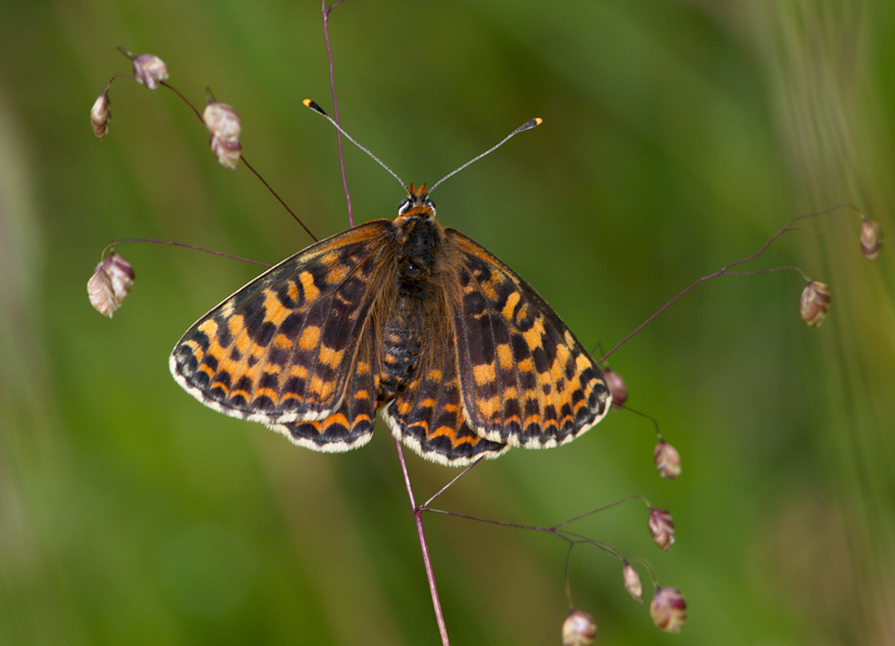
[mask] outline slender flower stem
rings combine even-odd
[[[566,520],[550,527],[534,526],[478,517],[461,513],[423,506],[417,508],[422,512],[427,512],[451,516],[504,527],[557,534],[557,535],[572,534],[561,529],[566,525],[625,503],[633,499],[640,499],[646,501],[642,496],[632,495],[625,498]]]
[[[855,208],[848,205],[841,204],[820,212],[800,215],[792,219],[766,241],[756,253],[728,264],[717,271],[698,279],[686,287],[667,302],[606,353],[602,357],[598,363],[602,363],[619,348],[650,323],[660,314],[682,297],[698,285],[708,280],[724,275],[749,275],[755,273],[763,273],[776,270],[766,270],[762,272],[728,272],[731,268],[755,259],[763,254],[776,239],[788,231],[798,230],[791,225],[802,219],[825,215],[841,208]]]
[[[619,559],[624,560],[623,556],[618,550],[607,544],[590,538],[584,535],[563,529],[567,524],[605,510],[632,499],[643,498],[635,495],[591,511],[553,526],[547,527],[520,524],[485,518],[433,508],[423,507],[418,508],[420,512],[429,512],[503,527],[551,534],[567,542],[571,548],[579,544],[588,544]]]
[[[565,561],[565,568],[564,584],[565,592],[570,611],[574,609],[574,605],[571,594],[570,575],[571,556],[575,543],[569,543]]]
[[[483,459],[483,457],[479,457],[456,476],[425,502],[420,508],[422,510],[426,510],[433,501],[442,494],[464,476],[473,468],[479,464]]]
[[[334,66],[332,52],[329,38],[328,25],[329,13],[345,0],[340,0],[327,7],[326,0],[322,0],[322,15],[326,50],[328,58],[330,79],[333,101],[333,112],[334,120],[339,124],[339,114],[337,96],[334,79]],[[343,188],[345,194],[348,213],[349,224],[350,228],[354,226],[352,205],[348,188],[343,152],[343,145],[341,132],[337,132],[337,137],[341,172]]]
[[[248,161],[244,155],[240,155],[241,158],[246,167],[251,171],[286,210],[298,223],[315,242],[319,240],[292,210],[274,189],[269,184],[255,169]]]
[[[424,562],[428,583],[436,617],[437,623],[443,646],[450,646],[449,639],[432,567],[427,541],[425,535],[422,519],[423,508],[417,506],[411,484],[400,440],[395,438],[397,452],[413,514]]]
[[[412,511],[420,545],[429,588],[441,641],[443,646],[450,646],[449,639],[432,566],[430,554],[422,520],[422,509],[416,503],[400,440],[395,438],[397,453]],[[321,1],[325,43],[328,58],[331,89],[332,90],[334,119],[337,125],[339,121],[338,103],[334,77],[334,67],[328,29],[328,23],[329,13],[345,0],[338,0],[328,7],[325,0]],[[352,207],[345,168],[341,133],[337,128],[340,165],[342,179],[346,200],[350,227],[354,227]]]
[[[318,239],[280,196],[264,178],[249,162],[241,153],[240,158],[243,163],[256,177],[283,207],[314,241],[318,241]],[[158,84],[167,88],[180,98],[196,115],[199,120],[204,124],[204,120],[201,112],[179,91],[175,87],[164,81],[162,81]]]
[[[115,240],[105,247],[100,257],[105,257],[105,253],[116,245],[134,243],[152,243],[166,245],[179,246],[196,250],[215,255],[221,256],[232,259],[259,265],[270,268],[270,264],[233,255],[177,241],[168,241],[151,238],[127,238]]]

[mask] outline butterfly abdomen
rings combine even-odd
[[[399,306],[385,322],[382,352],[382,373],[380,377],[379,399],[383,403],[391,401],[410,380],[417,369],[422,338],[422,331],[420,323],[410,310]]]

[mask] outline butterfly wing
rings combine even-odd
[[[430,335],[419,355],[427,359],[417,373],[395,399],[383,409],[383,415],[395,435],[424,458],[449,466],[461,466],[469,463],[481,456],[491,458],[499,456],[510,447],[504,442],[492,441],[481,436],[468,424],[462,409],[460,382],[457,371],[456,354],[443,336]]]
[[[557,446],[571,440],[600,421],[608,410],[610,394],[598,366],[554,311],[522,278],[474,241],[449,227],[445,231],[447,239],[454,247],[456,280],[452,280],[448,296],[456,341],[457,365],[464,411],[470,425],[484,438],[491,441],[532,448]]]
[[[354,380],[357,387],[369,387],[369,376],[358,375],[359,351],[371,311],[390,263],[381,262],[381,254],[388,252],[390,221],[377,219],[314,244],[279,264],[232,295],[193,325],[175,346],[170,359],[171,372],[178,383],[205,405],[228,415],[267,424],[293,436],[292,430],[307,446],[334,443],[311,439],[310,430],[297,422],[323,421],[322,437],[341,437],[335,444],[356,443],[366,427],[351,423],[375,412],[375,395],[363,405],[343,402],[348,385]],[[347,414],[347,433],[338,432],[329,417],[341,413]],[[367,364],[372,349],[366,349]]]
[[[364,445],[371,439],[373,430],[380,370],[378,356],[372,349],[373,334],[366,332],[362,337],[354,368],[349,380],[341,406],[333,413],[320,421],[310,421],[269,424],[270,428],[285,435],[295,444],[320,451],[329,452],[337,452],[344,451]]]

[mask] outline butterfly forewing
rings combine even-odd
[[[452,229],[444,229],[455,250],[457,289],[450,296],[462,398],[469,423],[484,438],[512,446],[549,447],[569,441],[598,422],[606,413],[609,401],[608,390],[597,365],[549,305],[518,275],[474,241]]]
[[[389,221],[376,219],[308,247],[257,278],[199,320],[176,345],[169,364],[176,380],[200,401],[222,413],[270,425],[324,419],[339,410],[348,385],[356,371],[358,349],[378,294],[375,284],[384,281],[391,266],[380,257],[388,241]],[[349,419],[347,436],[337,442],[349,442],[357,433]]]

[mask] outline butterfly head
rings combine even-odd
[[[398,211],[398,219],[434,219],[435,215],[435,206],[426,190],[426,184],[422,184],[417,190],[411,183],[408,188],[408,196],[400,203]]]

